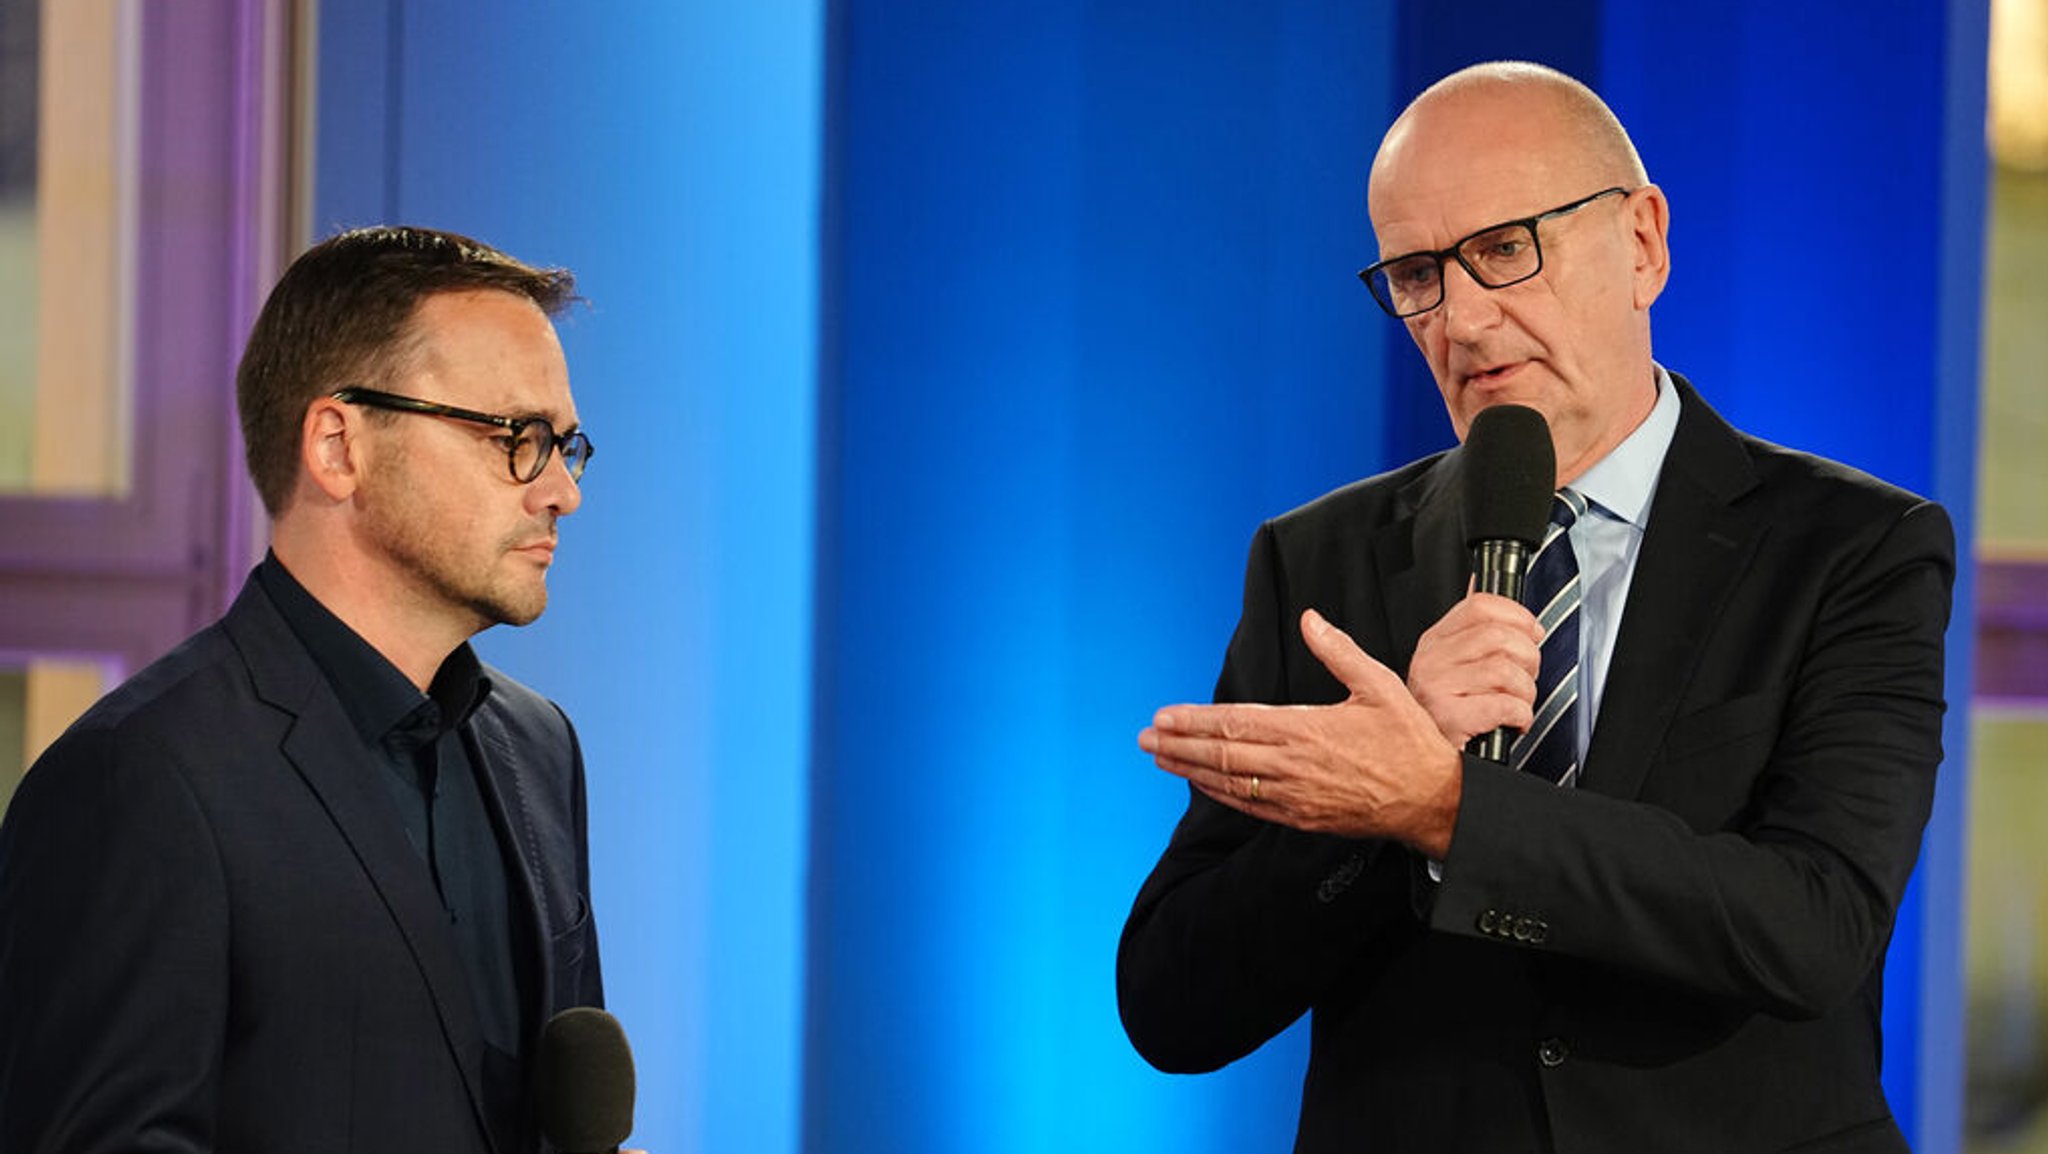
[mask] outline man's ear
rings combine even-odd
[[[300,456],[303,476],[333,502],[345,501],[352,497],[359,482],[361,469],[361,447],[357,439],[363,427],[364,417],[360,412],[328,396],[320,396],[310,405],[302,422]]]
[[[1639,191],[1629,200],[1630,222],[1634,244],[1634,305],[1639,310],[1647,310],[1660,294],[1668,279],[1670,270],[1668,241],[1669,205],[1660,188],[1651,183]]]

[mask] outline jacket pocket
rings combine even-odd
[[[549,943],[549,960],[551,967],[551,982],[556,1010],[579,1003],[580,993],[585,986],[583,969],[591,953],[590,946],[592,927],[591,910],[579,894],[573,916],[567,928],[553,935]]]

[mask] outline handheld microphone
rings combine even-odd
[[[1504,403],[1483,409],[1473,419],[1461,449],[1462,511],[1467,543],[1471,547],[1476,590],[1520,601],[1529,565],[1546,531],[1556,477],[1555,452],[1545,418],[1536,409]],[[1513,731],[1503,727],[1471,738],[1466,751],[1504,764]]]
[[[575,1007],[561,1011],[548,1021],[541,1038],[534,1069],[537,1118],[544,1137],[562,1154],[613,1154],[631,1133],[636,1086],[633,1059],[623,1028],[614,1016],[596,1007]]]

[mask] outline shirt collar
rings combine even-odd
[[[289,627],[323,673],[360,736],[372,745],[394,738],[404,744],[418,744],[465,722],[490,691],[490,682],[471,646],[464,642],[444,661],[424,695],[386,658],[323,605],[270,552],[257,568],[257,577]]]
[[[1640,531],[1646,527],[1649,508],[1661,468],[1677,426],[1680,408],[1676,390],[1666,370],[1660,364],[1655,367],[1657,398],[1651,412],[1629,436],[1570,485],[1610,517],[1632,524]]]

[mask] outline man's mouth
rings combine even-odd
[[[1465,378],[1468,384],[1487,385],[1500,381],[1513,373],[1523,362],[1518,361],[1469,372]]]

